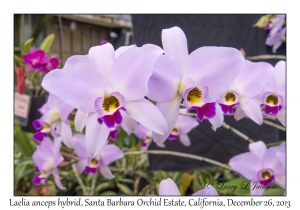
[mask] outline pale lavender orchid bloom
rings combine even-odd
[[[277,118],[282,124],[282,125],[286,126],[286,62],[284,61],[280,61],[275,65],[274,69],[274,73],[272,77],[266,85],[263,91],[257,98],[258,98],[261,105],[264,109],[265,114],[273,115],[277,117]]]
[[[70,125],[68,119],[69,114],[71,113],[74,108],[71,106],[63,102],[58,98],[54,95],[50,93],[46,103],[38,110],[43,115],[40,119],[33,121],[33,127],[39,131],[37,133],[33,134],[33,138],[39,142],[43,141],[43,139],[51,133],[55,138],[60,136],[65,145],[71,148],[73,147],[72,138],[72,133]]]
[[[103,176],[108,179],[112,179],[115,177],[114,176],[111,172],[108,165],[113,162],[117,160],[122,158],[124,155],[120,148],[113,144],[105,144],[100,150],[100,151],[92,156],[89,155],[87,151],[86,144],[85,142],[87,137],[81,134],[77,134],[73,136],[74,145],[74,149],[75,153],[79,156],[80,159],[77,164],[77,169],[80,174],[84,171],[88,174],[94,174],[96,173],[98,169]]]
[[[181,195],[179,190],[176,184],[172,179],[168,178],[160,182],[159,191],[159,195],[162,196],[179,196]],[[204,189],[198,191],[193,194],[193,196],[218,196],[218,193],[216,189],[210,185],[206,185],[209,186]]]
[[[34,177],[33,182],[36,185],[40,185],[40,184],[45,182],[51,174],[55,177],[54,178],[56,184],[58,188],[62,190],[65,189],[60,180],[59,174],[57,166],[63,161],[63,158],[61,154],[60,155],[61,139],[59,138],[55,138],[53,142],[49,137],[46,137],[41,144],[36,146],[36,150],[33,155],[32,158],[35,165],[36,172],[40,174],[39,175]]]
[[[273,66],[265,62],[253,62],[246,60],[245,65],[240,74],[236,77],[234,81],[227,91],[223,93],[220,97],[218,101],[222,109],[223,113],[228,114],[234,114],[235,119],[239,120],[247,115],[251,119],[258,124],[263,124],[263,116],[261,110],[260,105],[255,97],[263,91],[263,89],[272,76],[273,72]],[[234,106],[238,106],[235,113],[234,112]]]
[[[165,141],[171,133],[177,120],[179,113],[179,109],[182,99],[184,99],[184,104],[189,111],[196,110],[198,118],[200,122],[205,118],[209,119],[215,130],[222,125],[224,118],[222,111],[216,100],[223,92],[227,90],[244,65],[245,60],[241,53],[236,49],[227,47],[201,47],[189,54],[187,46],[187,40],[183,31],[178,27],[174,27],[162,30],[162,42],[165,54],[159,57],[154,66],[154,71],[148,83],[149,89],[148,97],[157,102],[157,106],[164,116],[168,124],[168,131],[165,135],[161,135],[155,132],[153,135],[155,142],[161,143]]]
[[[283,145],[267,148],[264,142],[258,141],[259,142],[249,143],[249,150],[251,151],[232,157],[229,162],[229,165],[247,179],[251,181],[250,186],[251,195],[263,195],[265,189],[264,187],[268,186],[274,182],[281,187],[285,189],[286,181],[286,175],[285,168],[278,157],[278,151],[282,152]]]
[[[283,15],[277,15],[271,19],[271,23],[268,24],[265,29],[271,29],[267,37],[266,41],[266,45],[271,46],[273,46],[272,50],[274,54],[276,51],[280,46],[285,39],[286,29],[286,27],[284,27],[285,17],[287,16]]]
[[[169,137],[167,138],[170,140],[174,140],[178,139],[178,136],[181,143],[186,146],[190,146],[191,144],[189,137],[187,134],[193,129],[199,125],[199,124],[198,120],[194,118],[189,116],[179,115],[176,123]],[[180,109],[180,113],[186,113],[186,109]]]
[[[147,128],[140,124],[137,124],[136,129],[135,127],[134,135],[143,141],[141,144],[143,150],[147,150],[150,145],[152,141],[152,138],[153,132]],[[156,143],[156,145],[162,148],[166,147],[165,146],[165,144],[161,143]]]
[[[143,97],[148,94],[148,88],[147,84],[153,70],[153,66],[158,57],[162,54],[162,50],[157,46],[148,44],[141,47],[128,47],[117,57],[113,47],[109,42],[100,46],[92,47],[89,51],[89,55],[71,57],[70,60],[63,69],[58,69],[47,74],[43,80],[42,85],[45,89],[54,94],[65,102],[73,106],[83,113],[82,117],[88,113],[87,123],[98,124],[102,125],[103,127],[98,140],[103,141],[107,140],[110,129],[117,125],[124,123],[127,128],[132,129],[137,121],[152,130],[160,134],[164,134],[167,130],[167,125],[163,116],[159,111],[156,106]],[[87,147],[90,155],[99,152],[93,147],[91,148]],[[87,138],[87,142],[95,140],[91,138]],[[93,119],[94,121],[88,120]]]

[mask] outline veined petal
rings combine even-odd
[[[161,55],[155,63],[153,73],[148,83],[149,91],[147,97],[157,102],[164,102],[172,100],[175,96],[180,84],[181,75],[180,71],[178,67],[171,59],[164,55]]]
[[[260,125],[263,123],[263,117],[262,112],[258,103],[256,99],[252,98],[248,98],[242,97],[240,100],[240,107],[245,113],[245,114],[255,122]]]
[[[210,119],[208,119],[212,125],[213,126],[213,130],[216,131],[217,128],[221,127],[224,121],[224,117],[223,112],[219,104],[217,102],[216,105],[216,113],[215,117],[214,117]]]
[[[262,169],[263,168],[263,164],[261,160],[254,154],[250,152],[245,152],[247,153],[238,154],[240,155],[235,156],[229,160],[229,165],[238,172],[242,175],[247,179],[253,181],[259,181],[259,179],[257,175],[258,171]]]
[[[235,111],[234,116],[234,117],[237,121],[245,117],[246,117],[246,115],[242,108],[241,108],[239,105]]]
[[[249,148],[250,152],[254,154],[260,158],[261,159],[263,159],[263,157],[265,153],[267,150],[267,148],[264,142],[260,141],[256,141],[258,142],[251,143],[249,144]]]
[[[177,94],[175,98],[172,101],[159,103],[158,102],[157,107],[163,115],[166,120],[168,128],[167,132],[163,135],[158,134],[160,133],[154,132],[153,133],[153,141],[157,143],[162,143],[168,138],[172,131],[176,123],[177,119],[179,115],[179,111],[180,105],[182,98],[181,96]]]
[[[179,190],[176,184],[172,179],[168,178],[160,182],[159,189],[159,195],[162,196],[166,196],[181,195]]]
[[[153,131],[154,132],[161,134],[165,134],[167,132],[168,126],[163,116],[155,105],[149,101],[143,98],[138,100],[127,102],[127,106],[126,107],[128,116],[129,116],[147,128]]]
[[[46,74],[42,82],[42,86],[48,91],[60,98],[64,102],[84,112],[91,112],[95,111],[94,103],[97,98],[103,95],[107,83],[105,77],[95,70],[95,69],[88,65],[81,63],[70,67],[62,69],[58,69],[50,72]]]
[[[100,172],[105,178],[109,179],[113,179],[114,177],[114,176],[111,171],[109,167],[107,166],[100,165],[99,170],[100,168]]]
[[[107,166],[113,162],[119,159],[123,158],[124,155],[122,151],[118,146],[111,144],[110,145],[106,145],[102,148],[100,153],[101,157],[101,161],[104,166]]]
[[[132,131],[133,133],[137,125],[137,121],[133,119],[127,115],[126,111],[121,110],[120,112],[122,116],[122,122],[121,126],[125,131],[128,135],[131,135]]]
[[[198,87],[206,86],[208,87],[210,96],[216,99],[220,98],[220,95],[227,91],[234,80],[243,68],[245,63],[245,60],[241,53],[236,49],[227,47],[201,47],[191,53],[184,68],[185,73],[184,76],[188,76],[192,78],[196,83]]]
[[[81,134],[77,134],[73,136],[74,150],[77,156],[81,158],[82,159],[88,159],[90,157],[88,153],[87,153],[85,140],[85,136]]]
[[[115,52],[115,57],[118,58],[121,54],[134,47],[138,47],[135,45],[132,45],[128,46],[122,46],[118,48]]]
[[[89,55],[76,55],[72,56],[67,59],[63,68],[67,68],[76,64],[81,63],[87,64],[92,66],[92,63],[90,62]]]
[[[82,132],[82,131],[85,126],[87,121],[88,113],[81,112],[80,110],[77,110],[74,121],[75,128],[78,132]]]
[[[275,65],[274,70],[274,78],[276,82],[277,86],[279,86],[283,83],[285,83],[286,79],[286,61],[280,61]]]
[[[282,108],[277,114],[276,116],[277,118],[283,126],[286,126],[286,109],[284,108]]]
[[[193,129],[199,125],[198,119],[197,121],[195,118],[189,116],[179,115],[176,123],[178,126],[181,132],[181,133],[186,134],[187,134]]]
[[[176,63],[180,70],[183,68],[183,65],[188,56],[188,50],[187,41],[186,37],[184,33],[179,27],[176,26],[171,28],[162,30],[162,43],[165,53],[165,55],[171,59],[172,61]]]
[[[119,92],[129,101],[140,99],[147,95],[148,91],[148,81],[153,72],[153,66],[159,56],[163,53],[162,49],[154,45],[148,44],[141,47],[134,47],[121,54],[116,60],[112,68],[110,81],[112,87],[114,91]]]
[[[246,60],[245,65],[240,74],[235,79],[233,84],[237,92],[241,95],[245,97],[249,97],[250,98],[255,96],[262,92],[265,86],[268,82],[272,76],[274,72],[273,67],[271,64],[264,62],[253,62]]]
[[[53,172],[54,180],[57,187],[61,190],[67,189],[62,185],[62,184],[60,180],[59,173],[57,168],[55,168]]]
[[[77,172],[80,174],[83,172],[88,164],[88,159],[82,159],[78,161],[76,166],[77,168]]]
[[[98,115],[94,112],[95,113],[90,113],[87,119],[86,130],[86,146],[88,154],[92,157],[93,157],[99,153],[99,152],[106,143],[108,137],[110,132],[110,128],[109,128],[104,124],[99,124],[97,120],[98,119]]]
[[[106,43],[106,44],[99,46],[91,47],[88,53],[90,60],[90,61],[93,65],[97,71],[104,75],[108,81],[110,80],[110,76],[112,67],[115,60],[115,52],[113,47],[110,43]]]
[[[70,148],[73,148],[73,144],[72,133],[71,127],[69,123],[69,121],[65,122],[61,121],[61,125],[60,136],[65,145]]]
[[[188,135],[186,134],[181,133],[180,135],[179,133],[179,139],[181,143],[185,146],[190,146],[191,144],[190,140]]]

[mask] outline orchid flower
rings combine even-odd
[[[46,137],[41,144],[36,146],[36,150],[33,155],[32,158],[35,165],[36,172],[40,174],[39,175],[34,177],[33,182],[35,185],[39,185],[47,180],[51,173],[54,177],[55,182],[58,188],[62,190],[65,189],[61,183],[57,167],[63,160],[63,158],[61,154],[60,153],[61,142],[60,138],[56,138],[55,137],[54,142],[48,137]]]
[[[23,59],[28,65],[26,69],[27,72],[32,70],[35,69],[38,71],[42,71],[43,67],[43,62],[42,62],[44,58],[45,54],[46,53],[42,50],[36,50],[32,47],[31,46],[29,53],[21,57],[23,58]]]
[[[222,111],[216,100],[223,92],[227,90],[244,65],[245,60],[241,53],[236,49],[227,47],[201,47],[189,54],[187,46],[187,40],[183,31],[178,27],[162,30],[162,43],[165,54],[160,56],[154,66],[154,71],[148,83],[149,89],[148,97],[157,102],[157,106],[164,116],[168,124],[168,132],[164,135],[158,134],[155,130],[153,136],[155,142],[163,143],[171,133],[177,120],[179,113],[179,108],[183,97],[184,103],[189,112],[193,110],[197,111],[197,116],[200,122],[206,117],[213,124],[214,130],[222,125],[224,118]]]
[[[59,63],[57,58],[49,58],[46,53],[42,50],[37,50],[32,47],[31,46],[29,53],[25,55],[22,57],[24,61],[28,64],[29,64],[27,68],[26,67],[26,71],[30,71],[34,69],[35,69],[39,72],[48,72],[52,70],[57,68]]]
[[[280,46],[285,39],[286,29],[284,26],[285,20],[286,15],[276,15],[276,16],[272,18],[270,22],[270,23],[264,28],[268,30],[271,29],[267,37],[266,41],[266,45],[271,46],[273,46],[273,50],[272,48],[273,53],[276,53],[276,51]]]
[[[134,132],[134,135],[143,141],[141,144],[143,150],[147,150],[152,141],[152,134],[153,132],[142,125],[141,124],[137,124],[136,128]],[[162,143],[156,143],[156,145],[162,148],[163,148],[166,146]]]
[[[39,110],[42,115],[40,119],[33,121],[33,127],[39,131],[32,135],[34,139],[40,142],[47,136],[51,133],[55,137],[60,136],[65,145],[71,148],[73,147],[72,138],[72,133],[70,125],[68,119],[69,114],[71,113],[74,108],[71,106],[62,102],[59,98],[50,93],[46,104],[43,105]]]
[[[93,124],[100,124],[102,127],[98,141],[106,141],[110,130],[116,125],[124,124],[128,129],[133,131],[136,121],[142,124],[146,127],[162,135],[167,131],[167,125],[165,119],[156,106],[143,97],[148,94],[148,88],[147,84],[153,70],[153,66],[158,57],[162,54],[162,50],[157,46],[148,44],[141,47],[133,47],[120,50],[120,55],[117,56],[112,45],[109,42],[103,45],[92,47],[86,56],[72,56],[64,68],[49,72],[43,79],[42,86],[47,90],[61,99],[66,103],[72,105],[83,113],[85,113],[80,116],[84,118],[88,114],[86,122],[87,127],[89,122]],[[98,153],[99,147],[87,148],[90,155]],[[87,142],[95,140],[88,137]],[[89,125],[96,127],[98,125]]]
[[[124,156],[122,151],[116,145],[112,144],[105,144],[100,150],[100,151],[92,156],[89,155],[87,151],[86,144],[86,136],[85,136],[81,134],[77,134],[73,136],[74,145],[74,149],[75,153],[81,158],[77,164],[77,169],[80,174],[84,171],[88,174],[94,174],[96,173],[98,169],[103,176],[108,179],[112,179],[115,177],[114,176],[111,172],[108,165],[113,162],[117,160],[122,158]]]
[[[189,116],[179,115],[176,123],[169,137],[167,138],[170,140],[175,140],[179,137],[180,142],[184,145],[186,146],[190,146],[191,143],[188,135],[187,134],[193,129],[199,125],[199,122],[194,118]],[[180,113],[186,113],[186,109],[180,109]]]
[[[285,189],[286,180],[285,169],[278,156],[278,152],[283,152],[282,148],[286,145],[275,146],[267,149],[266,145],[261,141],[257,141],[259,142],[249,143],[249,150],[251,151],[232,157],[229,162],[229,165],[247,179],[251,181],[250,187],[251,195],[263,195],[265,190],[262,186],[268,186],[274,182],[281,187]]]
[[[281,123],[285,126],[286,126],[286,75],[286,62],[284,61],[280,61],[275,65],[274,70],[274,74],[270,80],[266,85],[263,92],[258,97],[259,100],[264,108],[264,111],[266,114],[275,115]]]
[[[220,97],[218,101],[224,113],[234,114],[234,107],[238,106],[234,116],[237,121],[246,115],[258,124],[263,124],[263,116],[261,111],[260,106],[255,97],[263,91],[263,89],[272,76],[273,72],[273,66],[265,62],[253,62],[246,60],[245,65],[240,74],[236,77],[234,81],[227,91],[224,92]]]
[[[160,182],[159,189],[159,195],[162,196],[179,196],[181,195],[179,190],[176,184],[172,179],[168,178]],[[216,189],[210,185],[209,186],[211,187],[207,187],[204,189],[200,190],[193,194],[193,196],[218,196],[218,193]]]

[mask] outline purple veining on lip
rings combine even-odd
[[[261,180],[259,181],[261,185],[266,186],[268,186],[274,182],[275,180],[274,176],[272,175],[269,179],[265,180]]]
[[[178,135],[175,135],[171,133],[168,138],[170,140],[176,140],[178,137]]]
[[[274,172],[273,170],[269,169],[265,170],[267,169],[264,169],[259,171],[257,176],[258,176],[260,184],[264,186],[267,186],[271,184],[275,181]],[[262,176],[262,173],[265,172],[267,171],[269,171],[267,172],[271,175],[268,179],[264,179]]]
[[[40,120],[33,120],[32,124],[33,126],[36,130],[40,130],[43,126],[39,121]]]
[[[105,125],[110,128],[114,128],[115,124],[120,125],[122,122],[122,116],[120,112],[120,109],[124,110],[125,111],[127,110],[123,107],[121,107],[121,108],[116,111],[111,115],[106,115],[102,117],[98,118],[98,121],[101,125],[104,122]]]
[[[228,113],[232,115],[234,112],[234,107],[240,103],[237,103],[230,105],[223,104],[219,103],[219,105],[220,105],[222,110],[224,114]]]
[[[40,173],[40,171],[38,167],[36,165],[35,168],[36,173]]]
[[[187,111],[190,112],[192,110],[196,110],[198,119],[201,123],[202,122],[204,118],[205,117],[209,119],[213,118],[214,116],[215,118],[216,112],[216,102],[211,102],[213,103],[207,103],[202,106],[202,107],[194,106],[190,107]]]
[[[114,142],[117,138],[116,134],[117,135],[118,134],[118,130],[114,130],[110,131],[107,141],[108,139],[108,142],[111,138]]]
[[[95,174],[97,170],[97,168],[86,166],[85,171],[87,174]]]

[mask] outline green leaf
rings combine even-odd
[[[17,55],[14,54],[14,58],[17,63],[23,63],[24,64],[25,63],[23,59]]]
[[[275,142],[266,144],[267,148],[274,146],[278,146],[282,143],[287,141],[284,140],[283,141]]]
[[[199,172],[195,172],[195,176],[194,177],[192,185],[193,183],[193,191],[195,192],[199,190],[200,190],[200,184],[198,176],[199,178]]]
[[[20,165],[22,166],[17,165],[15,169],[14,180],[14,186],[16,190],[17,187],[19,182],[22,177],[22,175],[23,175],[26,168],[26,165]]]
[[[102,193],[101,192],[100,196],[111,196],[118,195],[118,194],[112,191],[107,191]]]
[[[30,48],[32,45],[34,41],[34,38],[31,38],[29,39],[25,42],[23,47],[21,51],[21,54],[24,55],[28,53]]]
[[[284,189],[278,187],[274,189],[266,189],[265,193],[264,191],[264,196],[280,196],[284,195]]]
[[[31,37],[35,39],[39,36],[39,35],[45,28],[47,24],[47,23],[52,16],[53,15],[46,14],[48,15],[43,15],[40,19],[38,23],[36,25],[32,32]]]
[[[265,15],[261,17],[254,26],[261,28],[263,28],[268,24],[270,20],[273,16],[269,15]]]
[[[32,155],[34,151],[34,147],[31,141],[33,139],[29,139],[27,135],[23,132],[21,130],[19,126],[15,126],[15,137],[14,139],[17,144],[18,144],[19,148],[21,148],[24,155],[28,156],[32,156]]]
[[[101,183],[98,185],[97,186],[95,189],[95,192],[98,192],[111,186],[112,185],[108,182],[103,182],[105,183]]]
[[[139,176],[144,178],[144,179],[148,180],[149,176],[148,178],[148,174],[143,171],[139,170],[135,171],[134,173]]]
[[[189,187],[194,177],[194,173],[190,174],[191,173],[184,173],[183,176],[183,178],[179,188],[180,190],[181,195],[184,195],[186,191]]]
[[[120,178],[116,181],[120,182],[129,183],[134,183],[134,180],[126,178]]]
[[[125,185],[118,183],[117,182],[117,187],[127,195],[135,195],[133,191]]]
[[[40,46],[40,49],[46,52],[47,54],[50,50],[52,45],[55,38],[55,35],[53,34],[51,34],[47,36],[43,41]]]

